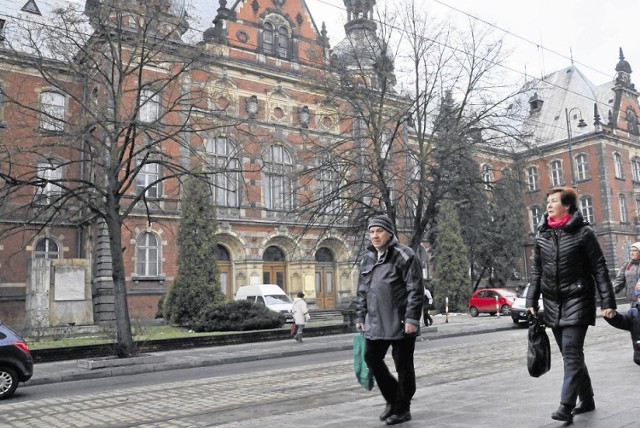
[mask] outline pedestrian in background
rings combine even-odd
[[[574,415],[595,410],[594,395],[583,352],[586,333],[589,325],[595,325],[596,315],[596,290],[600,296],[602,317],[609,318],[614,315],[616,307],[615,296],[604,256],[594,231],[583,218],[577,207],[577,191],[569,187],[557,187],[547,191],[547,211],[537,231],[534,248],[530,287],[525,301],[529,312],[535,316],[538,309],[537,304],[541,292],[544,306],[544,323],[551,328],[556,342],[563,356],[564,374],[559,408],[551,414],[552,419],[572,423]],[[576,407],[578,397],[580,401]]]
[[[377,215],[370,219],[368,225],[369,236],[371,243],[364,254],[361,263],[356,303],[356,328],[364,329],[365,339],[365,360],[374,377],[386,404],[384,411],[380,414],[379,419],[389,425],[399,424],[411,420],[410,405],[416,390],[414,359],[415,344],[419,329],[424,297],[421,266],[413,250],[398,242],[391,219],[385,215]],[[398,379],[392,375],[384,360],[390,346]]]
[[[625,290],[626,297],[632,306],[636,304],[636,299],[634,289],[635,284],[640,280],[640,242],[635,242],[630,249],[630,261],[624,263],[618,272],[616,277],[613,282],[614,292],[618,293],[623,290]]]
[[[425,285],[424,290],[424,301],[423,305],[424,325],[428,327],[433,324],[433,320],[429,312],[430,309],[433,309],[433,298],[431,293]]]
[[[292,312],[294,320],[296,327],[294,334],[294,339],[299,342],[303,341],[302,335],[306,322],[309,321],[310,317],[306,301],[304,299],[305,294],[301,291],[297,293],[297,297],[294,299]]]

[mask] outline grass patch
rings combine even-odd
[[[102,344],[115,343],[112,337],[116,335],[112,331],[108,334],[102,332],[91,335],[73,336],[58,338],[43,337],[38,341],[31,340],[27,339],[30,349],[35,350],[40,349]],[[227,334],[232,334],[235,332],[211,332],[199,333],[191,331],[186,328],[162,325],[163,326],[146,326],[134,329],[142,331],[138,334],[134,334],[134,340],[141,341],[168,339],[190,337],[196,337],[213,336]],[[336,322],[328,321],[307,322],[307,327],[317,327],[337,324]],[[290,324],[286,324],[280,328],[290,330]]]

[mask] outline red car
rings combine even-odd
[[[509,315],[511,308],[517,297],[517,294],[511,290],[499,288],[486,288],[475,291],[469,302],[469,312],[472,317],[477,317],[481,313],[488,313],[493,316],[499,311],[504,315]]]

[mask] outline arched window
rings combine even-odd
[[[316,252],[315,257],[315,261],[321,263],[331,263],[335,262],[333,253],[330,249],[325,247],[320,247]]]
[[[619,197],[619,201],[620,219],[621,223],[627,223],[628,221],[628,215],[627,210],[626,197],[620,193]]]
[[[537,167],[533,166],[532,166],[527,169],[527,187],[529,191],[537,191],[539,188],[539,172]]]
[[[64,95],[56,92],[42,92],[40,98],[40,105],[41,113],[40,128],[44,130],[58,132],[64,130],[64,120],[66,104],[66,99]]]
[[[263,49],[265,53],[270,54],[274,54],[274,28],[273,24],[269,23],[270,22],[265,22],[263,32]]]
[[[620,153],[616,152],[615,151],[613,155],[614,159],[614,169],[615,177],[618,178],[623,178],[623,174],[622,157]]]
[[[321,200],[324,207],[326,207],[325,212],[329,214],[336,213],[339,207],[339,197],[338,193],[339,185],[337,174],[334,169],[321,167],[323,164],[330,165],[330,159],[325,159],[323,163],[322,157],[318,163],[318,171],[316,181],[316,199]]]
[[[274,145],[269,147],[266,157],[265,168],[264,190],[265,198],[265,206],[267,209],[284,210],[288,210],[292,208],[293,204],[292,179],[291,177],[293,169],[291,156],[287,150],[281,145]]]
[[[588,159],[586,154],[580,154],[575,157],[576,165],[576,178],[581,181],[587,179],[589,174]]]
[[[594,213],[594,209],[593,205],[592,198],[588,196],[583,196],[580,200],[580,209],[583,216],[585,220],[586,220],[590,223],[595,223]]]
[[[212,177],[212,191],[215,204],[219,206],[230,207],[239,207],[240,171],[240,163],[237,157],[237,150],[235,145],[229,141],[228,137],[220,136],[205,140],[206,151],[209,156],[209,166]]]
[[[149,232],[145,232],[140,235],[136,241],[136,251],[137,261],[136,265],[137,275],[143,277],[155,277],[159,276],[160,270],[160,248],[159,241],[156,235]]]
[[[550,166],[551,176],[551,180],[552,186],[559,186],[563,183],[563,179],[562,162],[557,160],[552,161]]]
[[[282,25],[278,30],[278,41],[277,45],[278,57],[287,59],[289,56],[289,32],[287,28]]]
[[[262,49],[265,54],[271,55],[275,55],[279,58],[288,59],[291,55],[291,32],[287,25],[285,19],[278,15],[272,15],[264,22],[262,32]]]
[[[263,261],[270,262],[285,262],[285,255],[283,251],[279,248],[275,246],[271,246],[266,248],[263,255]]]
[[[37,241],[35,245],[34,258],[41,259],[39,258],[50,259],[59,259],[59,248],[57,243],[53,240],[49,238],[42,238]]]

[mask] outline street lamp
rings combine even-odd
[[[574,164],[574,160],[572,150],[572,136],[570,118],[570,113],[575,110],[579,113],[578,128],[583,128],[587,126],[585,122],[582,117],[580,109],[576,107],[569,109],[565,108],[566,120],[567,124],[568,140],[568,146],[570,159],[571,177],[572,186],[575,190],[576,186],[576,182]]]

